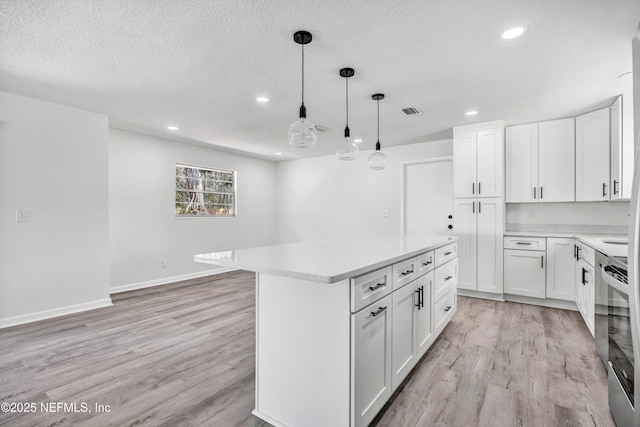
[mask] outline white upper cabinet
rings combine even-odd
[[[623,158],[622,141],[622,97],[618,96],[610,108],[610,159],[610,180],[609,184],[610,192],[610,200],[622,199],[622,177],[623,167],[622,162]]]
[[[476,173],[476,132],[465,132],[454,135],[453,148],[454,189],[454,198],[475,197]]]
[[[477,133],[476,158],[477,184],[477,197],[502,197],[503,189],[503,161],[502,157],[503,151],[503,128],[494,129],[479,131]]]
[[[454,198],[483,197],[502,197],[503,185],[503,163],[502,159],[503,147],[503,127],[473,131],[465,131],[461,132],[454,130],[453,154],[454,180]]]
[[[609,107],[576,117],[576,201],[603,201],[609,199],[610,165],[609,157],[610,135],[610,112]]]
[[[538,180],[539,188],[538,201],[543,202],[562,202],[575,201],[574,186],[575,180],[574,164],[575,150],[574,118],[555,120],[539,123],[539,176]]]
[[[508,127],[506,131],[506,203],[543,202],[563,202],[574,201],[574,118]]]
[[[537,201],[538,173],[538,123],[508,127],[506,129],[505,157],[506,169],[505,190],[507,203],[516,203],[533,202]]]

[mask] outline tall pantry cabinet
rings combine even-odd
[[[454,234],[460,238],[458,243],[459,273],[458,289],[462,290],[461,294],[488,293],[503,295],[503,232],[504,228],[503,167],[504,123],[499,121],[452,128],[454,135],[453,142]]]

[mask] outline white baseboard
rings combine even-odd
[[[529,297],[510,294],[504,294],[505,301],[514,302],[547,307],[551,308],[555,308],[567,310],[578,311],[576,304],[572,301],[563,301],[565,300],[535,298]]]
[[[128,284],[124,285],[116,286],[110,288],[110,294],[112,294],[130,291],[152,287],[197,278],[224,273],[237,270],[236,269],[224,267],[224,268],[213,269],[199,272],[169,277],[147,281]]]
[[[106,298],[98,300],[92,301],[85,303],[68,306],[12,317],[0,319],[0,329],[52,318],[104,307],[111,306],[112,302],[110,298]]]

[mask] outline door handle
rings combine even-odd
[[[453,306],[447,306],[444,310],[444,312],[448,312],[452,307]]]
[[[424,286],[423,284],[420,288],[420,304],[423,309],[424,306]]]
[[[443,280],[447,281],[453,278],[453,276],[448,276]]]

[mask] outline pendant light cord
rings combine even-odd
[[[302,78],[302,103],[304,106],[304,44],[301,44],[302,50],[302,66],[301,70]]]
[[[349,112],[348,107],[348,93],[349,95],[348,86],[348,82],[349,78],[345,78],[346,82],[346,125],[348,128],[348,116]]]
[[[379,98],[377,101],[377,141],[379,144],[379,121],[380,123],[379,116]]]

